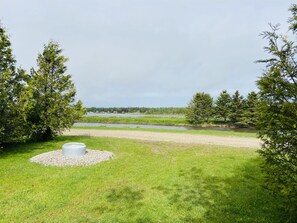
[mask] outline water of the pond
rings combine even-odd
[[[132,128],[137,128],[152,129],[156,129],[175,130],[213,130],[226,131],[245,132],[253,132],[255,131],[250,129],[244,128],[237,128],[217,127],[202,127],[182,126],[172,126],[156,125],[152,125],[132,124],[122,124],[104,123],[75,123],[74,126],[79,126],[84,127],[82,126],[93,127],[113,127]]]

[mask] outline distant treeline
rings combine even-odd
[[[258,120],[258,109],[260,101],[259,96],[256,92],[250,92],[245,98],[240,94],[238,90],[232,95],[225,90],[223,90],[215,101],[209,93],[199,92],[194,95],[187,108],[186,113],[186,117],[189,123],[195,125],[210,123],[217,124],[226,124],[230,126],[241,127],[255,127]]]
[[[112,107],[108,108],[98,107],[89,107],[91,108],[87,108],[87,112],[102,113],[133,113],[150,114],[154,114],[177,115],[185,115],[186,113],[186,108],[184,107],[161,107],[157,108],[137,107]]]
[[[259,97],[257,93],[252,91],[245,98],[237,91],[232,95],[224,89],[216,99],[207,93],[201,92],[196,93],[186,108],[184,107],[163,107],[157,108],[135,107],[123,107],[101,108],[92,107],[87,109],[87,112],[102,113],[115,113],[119,114],[126,113],[136,113],[154,115],[185,115],[187,123],[194,125],[215,124],[239,127],[255,127],[258,119],[258,115]],[[124,120],[120,121],[124,123]]]

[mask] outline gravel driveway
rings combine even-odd
[[[109,137],[116,138],[122,138],[142,140],[157,141],[172,142],[179,143],[196,144],[215,145],[219,145],[232,147],[251,148],[260,148],[260,140],[256,138],[242,137],[235,137],[203,135],[196,134],[178,133],[164,133],[152,132],[140,131],[118,130],[105,130],[83,129],[73,129],[64,132],[64,135],[81,136]]]

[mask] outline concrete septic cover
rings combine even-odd
[[[82,156],[86,154],[86,145],[84,143],[70,142],[71,143],[67,143],[62,146],[62,152],[64,156],[69,157],[75,157]]]

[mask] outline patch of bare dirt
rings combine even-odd
[[[217,136],[193,134],[181,133],[166,133],[150,132],[140,131],[118,130],[105,130],[83,129],[73,129],[64,132],[64,135],[81,136],[107,137],[133,139],[149,141],[170,142],[192,144],[217,145],[232,147],[243,148],[260,148],[260,140],[256,138],[241,137],[237,137]]]

